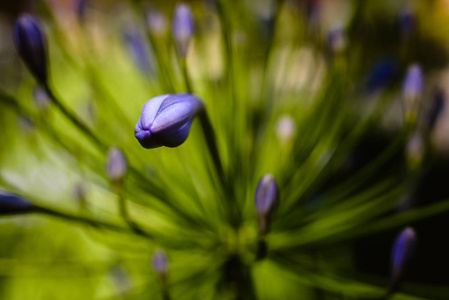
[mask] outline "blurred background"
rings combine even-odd
[[[193,11],[195,30],[185,58],[177,52],[177,42],[172,35],[172,22],[177,1],[25,0],[0,2],[0,191],[17,194],[40,206],[64,213],[124,225],[118,213],[117,199],[122,196],[106,174],[107,155],[55,107],[22,62],[14,45],[13,25],[23,12],[35,16],[46,33],[51,85],[64,104],[108,146],[119,146],[127,156],[130,170],[134,166],[144,177],[129,172],[125,186],[125,195],[134,219],[157,238],[148,240],[126,232],[116,232],[55,214],[24,214],[0,217],[0,299],[193,299],[381,299],[391,275],[390,255],[394,240],[406,225],[415,228],[418,243],[394,299],[449,299],[449,246],[443,234],[449,226],[449,112],[447,100],[449,84],[449,0],[394,0],[378,1],[348,0],[283,0],[186,1]],[[196,122],[185,145],[175,149],[143,150],[132,134],[144,102],[157,95],[188,91],[186,81],[190,80],[194,93],[204,100],[213,125],[226,171],[234,184],[236,201],[241,213],[237,228],[231,228],[224,215],[207,151]],[[253,263],[258,236],[254,199],[257,182],[264,173],[272,173],[279,183],[280,203],[272,219],[272,231],[267,237],[269,253],[266,261]],[[152,269],[151,261],[156,249],[165,249],[169,259],[168,294],[158,272]],[[250,296],[240,292],[239,281],[256,292]],[[168,199],[158,199],[157,189],[167,191]]]

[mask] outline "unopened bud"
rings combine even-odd
[[[167,34],[168,24],[167,18],[165,16],[162,12],[156,10],[152,10],[148,13],[147,18],[147,20],[148,26],[152,34],[156,36],[164,36]]]
[[[143,147],[149,149],[163,146],[170,147],[176,147],[180,145],[187,139],[194,116],[204,108],[204,104],[195,96],[191,94],[176,94],[172,95],[164,95],[155,97],[151,99],[144,105],[141,116],[135,128],[135,136]]]
[[[118,148],[116,147],[111,147],[108,152],[107,165],[107,173],[110,179],[114,182],[121,182],[123,179],[127,171],[127,161],[125,156],[122,151]]]
[[[25,213],[30,212],[35,208],[35,206],[26,200],[16,195],[10,194],[11,193],[0,192],[0,215],[15,214]]]
[[[162,277],[166,277],[168,270],[169,265],[168,264],[168,260],[166,255],[164,251],[162,250],[157,250],[153,256],[152,261],[152,266],[156,273]]]
[[[423,90],[424,80],[422,71],[419,65],[415,64],[411,66],[410,66],[407,72],[407,74],[404,81],[403,88],[403,94],[405,98],[409,98],[414,99],[420,96],[421,96],[422,90]]]
[[[30,71],[39,82],[46,85],[47,79],[47,63],[46,40],[44,32],[42,28],[36,20],[31,15],[23,14],[17,20],[14,27],[14,41],[19,54]]]
[[[408,227],[404,229],[396,239],[393,247],[391,255],[392,271],[390,284],[389,288],[390,292],[394,291],[403,276],[409,261],[413,255],[417,240],[415,231],[412,228]]]
[[[175,41],[177,45],[178,51],[181,57],[186,57],[188,45],[193,35],[194,31],[194,23],[192,13],[190,8],[186,3],[181,3],[176,6],[173,23],[173,33]]]
[[[255,206],[258,218],[259,232],[262,236],[263,235],[267,234],[269,230],[269,226],[270,218],[277,204],[278,200],[278,188],[274,178],[271,174],[265,174],[260,180],[257,186],[255,196]]]

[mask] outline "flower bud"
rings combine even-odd
[[[107,165],[107,174],[112,181],[115,182],[121,182],[123,179],[127,171],[127,161],[125,156],[122,151],[118,148],[116,147],[111,147],[108,152]]]
[[[284,144],[290,142],[295,135],[296,131],[296,124],[294,119],[289,115],[282,115],[279,119],[276,126],[276,134],[280,141]]]
[[[190,8],[186,3],[181,3],[176,6],[174,18],[173,23],[173,33],[174,37],[179,53],[182,57],[186,56],[189,42],[193,35],[194,31],[194,23],[192,13]]]
[[[3,192],[0,192],[0,215],[10,214],[25,213],[32,211],[35,207],[35,206],[26,200],[16,195],[11,194]]]
[[[278,201],[278,190],[277,185],[274,178],[271,174],[265,174],[260,180],[257,186],[255,196],[255,205],[258,218],[259,232],[262,236],[269,232],[269,223],[271,215],[275,208]]]
[[[395,62],[391,60],[387,59],[382,59],[384,60],[377,61],[373,66],[369,72],[365,80],[364,87],[364,92],[367,94],[371,94],[376,93],[380,91],[385,88],[389,84],[390,84],[396,72],[397,66]]]
[[[160,275],[160,276],[164,277],[167,275],[168,269],[168,260],[166,255],[164,251],[162,250],[157,250],[153,256],[152,260],[152,264],[154,271]]]
[[[411,170],[416,170],[420,166],[424,156],[425,148],[424,142],[420,134],[416,133],[411,136],[406,146],[406,157],[408,165]]]
[[[147,23],[150,30],[153,35],[157,36],[165,36],[167,32],[167,19],[164,14],[156,10],[152,10],[148,13],[147,18]]]
[[[163,95],[152,98],[144,105],[141,116],[135,128],[135,136],[143,147],[149,149],[163,146],[170,147],[176,147],[180,145],[187,139],[194,116],[204,108],[204,104],[195,96],[191,94],[174,94],[172,95]]]
[[[407,72],[403,85],[403,94],[405,98],[414,99],[420,96],[422,92],[424,83],[423,74],[421,69],[419,65],[415,64],[411,66],[410,66]]]
[[[347,43],[345,33],[341,27],[337,26],[329,30],[327,38],[328,45],[329,47],[332,51],[332,53],[338,53],[342,52],[345,48]]]
[[[154,72],[151,62],[150,53],[149,48],[142,37],[139,31],[135,27],[129,26],[125,28],[123,34],[123,38],[128,51],[134,62],[134,63],[142,73],[147,74]]]
[[[74,4],[74,8],[76,15],[78,19],[81,23],[84,23],[86,18],[86,13],[90,1],[88,0],[75,0]]]
[[[406,268],[409,261],[413,255],[416,244],[416,232],[410,227],[405,228],[397,238],[393,246],[391,255],[392,271],[391,279],[389,288],[391,292],[395,289],[402,278]]]
[[[38,86],[35,86],[32,92],[34,101],[39,111],[44,111],[48,109],[51,102],[51,101],[46,91],[42,87]]]
[[[17,20],[14,27],[14,41],[19,54],[31,72],[39,82],[45,84],[47,80],[47,63],[46,40],[44,32],[41,27],[33,17],[27,14],[23,14]]]
[[[439,89],[435,94],[425,117],[424,123],[426,127],[428,130],[432,130],[435,126],[440,116],[445,108],[445,96],[443,91]]]

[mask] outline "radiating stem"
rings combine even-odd
[[[143,231],[139,228],[139,227],[132,219],[129,214],[129,212],[127,202],[124,196],[124,191],[123,182],[115,182],[114,185],[115,190],[118,197],[118,202],[119,210],[120,214],[123,219],[134,232],[138,234]]]
[[[102,151],[106,151],[108,148],[105,143],[102,142],[92,131],[87,125],[76,116],[74,112],[64,105],[53,92],[51,88],[47,85],[43,86],[49,97],[62,114],[67,118],[78,128]]]
[[[186,57],[182,57],[181,59],[180,57],[180,62],[184,80],[185,84],[186,90],[188,93],[193,93],[193,91],[189,74],[188,75],[187,61]]]
[[[228,199],[224,199],[225,203],[225,207],[227,207],[230,220],[235,229],[238,225],[239,221],[239,214],[234,193],[234,190],[229,181],[225,173],[219,153],[217,145],[216,136],[209,118],[205,110],[202,110],[199,114],[200,123],[208,148],[210,154],[222,187],[225,194]]]

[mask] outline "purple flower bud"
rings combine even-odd
[[[47,63],[46,40],[44,32],[41,27],[33,17],[27,14],[23,14],[17,20],[14,27],[14,41],[19,54],[31,72],[39,82],[45,84],[47,80]]]
[[[122,181],[127,171],[127,161],[125,156],[122,151],[118,148],[116,147],[111,147],[108,152],[107,167],[107,173],[110,179],[114,182],[118,182]]]
[[[333,53],[337,53],[341,52],[345,49],[346,45],[346,37],[344,32],[342,28],[338,26],[333,28],[328,32],[327,40],[329,47],[332,51]]]
[[[409,261],[413,255],[417,240],[415,231],[412,228],[408,227],[402,231],[398,237],[397,237],[393,246],[391,257],[392,269],[392,273],[390,285],[390,291],[394,290],[401,279],[404,273],[406,268]]]
[[[11,214],[24,213],[32,211],[35,208],[33,204],[32,204],[26,200],[16,195],[10,194],[8,193],[0,192],[0,215]]]
[[[157,36],[164,36],[167,32],[167,19],[164,14],[156,10],[153,10],[148,13],[147,18],[148,27],[153,34]]]
[[[269,231],[269,221],[271,215],[275,208],[278,201],[278,190],[277,185],[274,178],[271,174],[265,174],[260,180],[257,186],[255,196],[255,204],[257,215],[258,215],[259,233],[263,235]]]
[[[163,146],[170,147],[176,147],[180,145],[187,139],[194,116],[204,108],[204,104],[195,96],[191,94],[174,94],[172,95],[163,95],[152,98],[144,105],[141,116],[135,128],[135,136],[143,147],[149,149]]]
[[[157,250],[153,256],[152,261],[152,265],[154,270],[161,276],[166,276],[168,271],[168,260],[166,255],[164,251],[162,250]]]
[[[139,69],[143,73],[153,73],[154,69],[151,63],[150,52],[149,48],[144,41],[139,31],[135,27],[129,26],[125,28],[123,33],[123,37],[129,53],[131,56],[135,64]]]
[[[408,7],[406,7],[401,10],[399,14],[398,19],[400,29],[402,36],[407,37],[408,37],[414,32],[416,25],[416,18],[415,13],[412,8]]]
[[[364,91],[366,94],[370,94],[378,92],[383,89],[389,84],[390,84],[396,72],[397,66],[395,62],[391,60],[387,59],[383,59],[376,62],[369,72],[365,80],[364,85]]]
[[[75,0],[74,5],[75,12],[77,17],[78,17],[78,19],[82,24],[85,20],[86,16],[86,12],[90,1],[88,0]]]
[[[33,90],[33,95],[34,101],[37,107],[40,111],[45,111],[49,106],[51,102],[51,101],[47,93],[42,87],[38,86],[36,86]]]
[[[181,3],[176,6],[174,18],[173,23],[173,33],[177,46],[179,53],[182,57],[186,57],[189,42],[194,32],[194,23],[192,13],[190,8],[186,3]]]
[[[419,65],[415,64],[409,67],[409,68],[403,84],[403,93],[404,97],[409,98],[416,98],[420,96],[422,92],[424,83],[423,74],[421,69]]]

